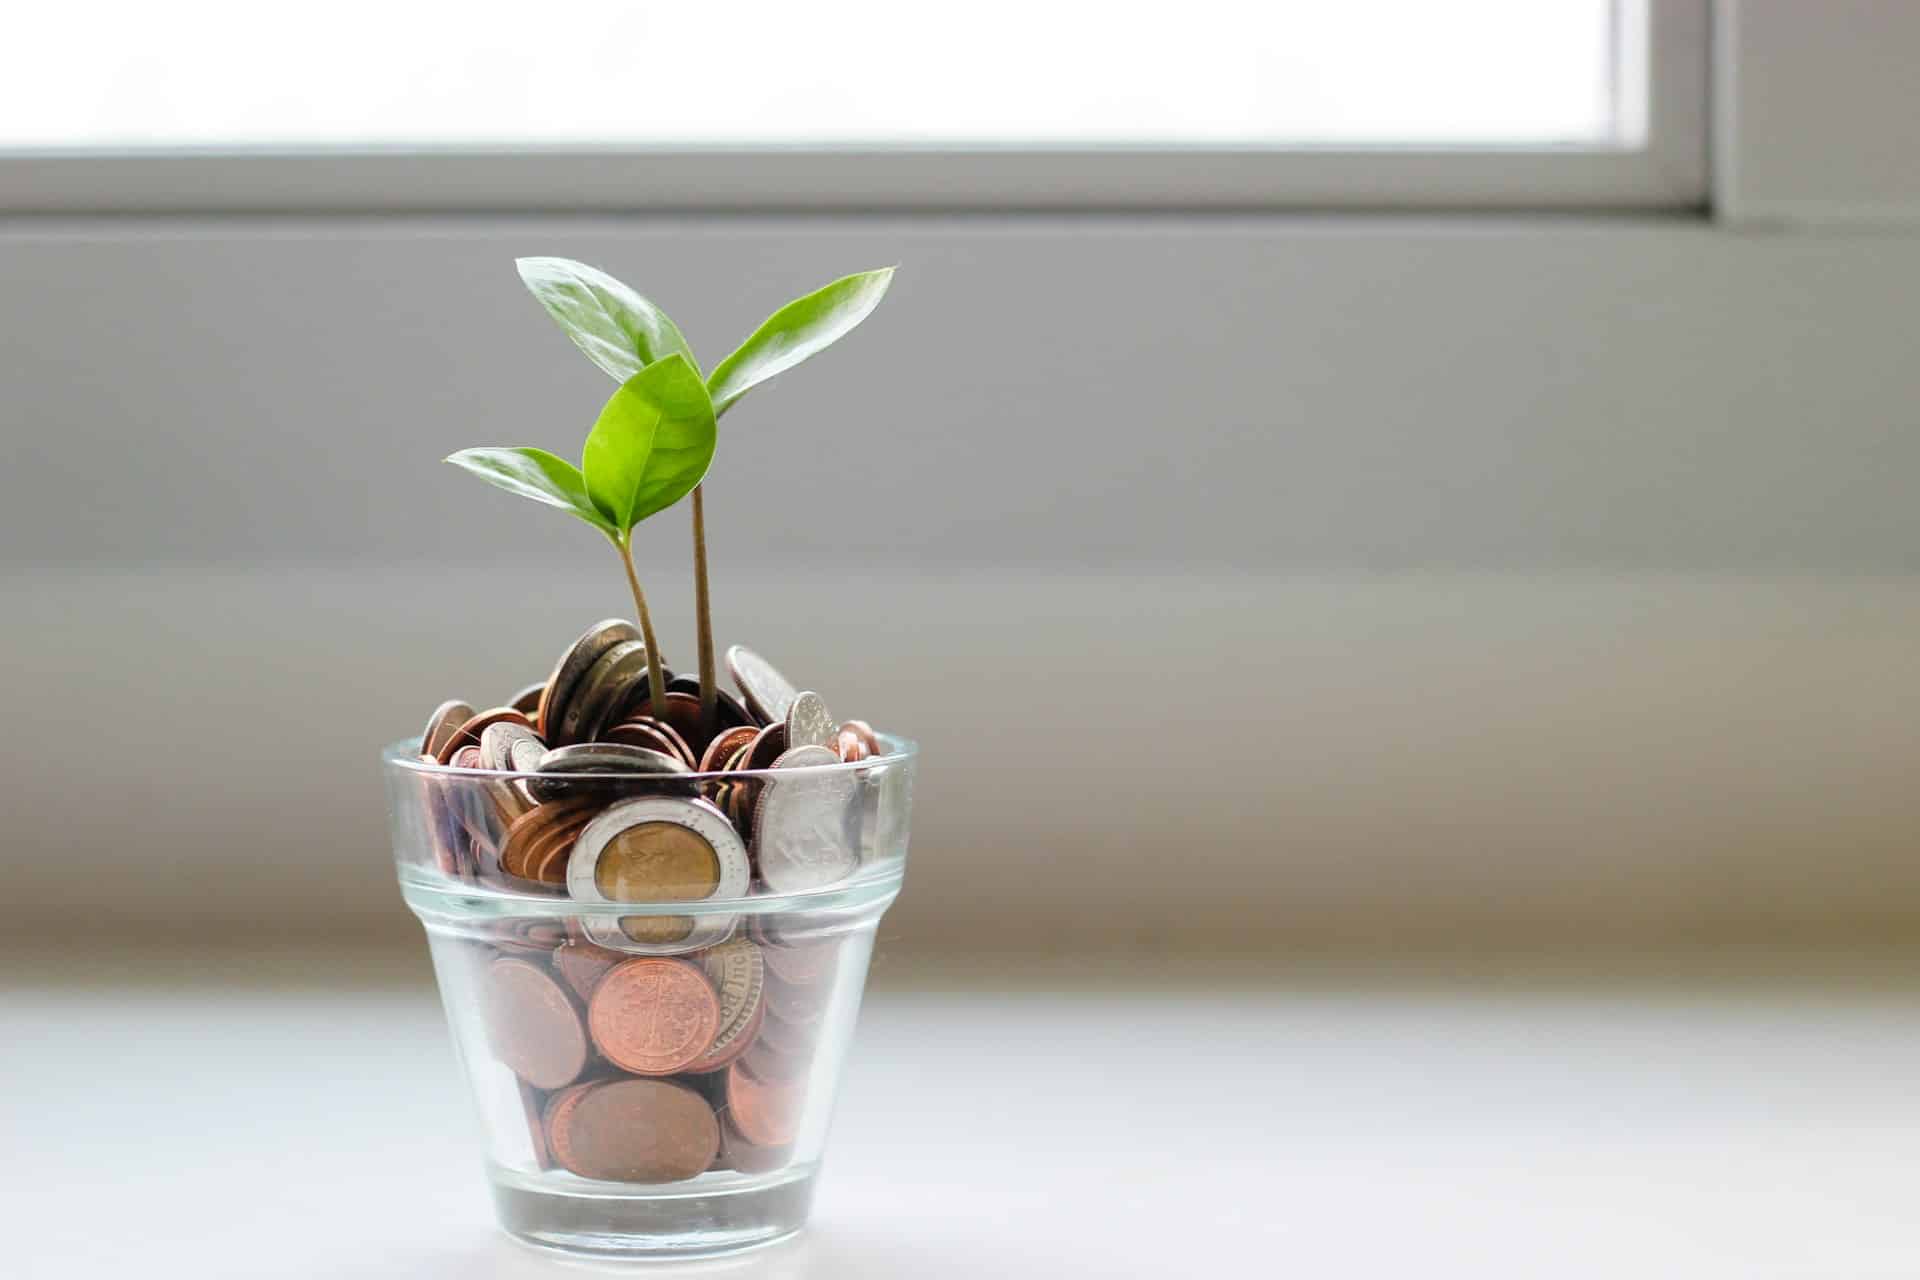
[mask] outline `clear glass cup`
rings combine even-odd
[[[911,742],[882,734],[880,753],[855,763],[703,774],[515,773],[446,767],[420,757],[414,740],[383,753],[397,872],[405,899],[425,928],[458,1059],[477,1104],[498,1220],[508,1233],[536,1247],[598,1257],[698,1257],[760,1246],[790,1236],[804,1226],[823,1156],[836,1087],[859,1007],[876,924],[903,882],[916,751]]]

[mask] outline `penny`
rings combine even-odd
[[[573,1082],[587,1064],[587,1041],[574,1005],[556,981],[541,968],[526,960],[508,957],[493,961],[487,970],[483,1003],[488,1039],[496,1057],[530,1086],[552,1090]]]
[[[820,695],[809,691],[797,694],[791,705],[787,719],[787,744],[790,749],[803,746],[828,746],[833,742],[837,727]]]
[[[562,745],[553,736],[567,699],[580,679],[607,650],[620,643],[641,640],[640,632],[631,624],[619,619],[606,619],[592,626],[561,655],[546,683],[534,717],[534,728],[552,745]]]
[[[588,1026],[594,1043],[610,1063],[637,1075],[671,1075],[699,1059],[711,1044],[719,1027],[720,1011],[717,995],[700,971],[688,963],[672,958],[644,957],[624,961],[604,975],[593,992],[588,1008]]]
[[[647,678],[647,654],[644,642],[636,640],[618,643],[605,652],[581,678],[561,713],[555,742],[574,743],[592,741],[633,694],[636,684],[644,688]]]
[[[565,823],[556,828],[550,836],[541,842],[527,855],[526,862],[530,878],[544,884],[561,885],[565,883],[565,871],[574,845],[588,821],[583,815],[578,821]]]
[[[601,734],[599,740],[603,742],[644,747],[679,758],[690,769],[697,763],[692,749],[672,726],[650,718],[644,720],[628,719]]]
[[[809,1066],[808,1055],[783,1052],[762,1037],[749,1047],[736,1064],[756,1080],[772,1085],[798,1085],[804,1082]]]
[[[862,736],[843,725],[837,732],[832,745],[839,759],[845,763],[856,763],[868,758],[872,753]]]
[[[429,718],[421,739],[421,754],[437,760],[441,750],[459,727],[474,716],[474,710],[468,703],[455,699],[438,706]]]
[[[772,1147],[753,1144],[743,1138],[729,1120],[722,1120],[720,1150],[716,1158],[716,1167],[723,1167],[746,1173],[761,1173],[774,1171],[784,1165],[791,1156],[787,1147]]]
[[[543,681],[525,687],[508,700],[507,704],[527,715],[531,723],[538,710],[540,700],[547,686]]]
[[[697,957],[720,1002],[720,1024],[712,1043],[702,1057],[686,1069],[692,1072],[710,1072],[728,1064],[752,1043],[765,1011],[763,996],[765,972],[759,948],[749,940],[735,939],[708,950]]]
[[[881,754],[881,747],[876,733],[867,722],[860,720],[849,720],[841,724],[841,732],[850,732],[860,739],[869,755]]]
[[[565,1167],[583,1178],[625,1183],[667,1183],[695,1177],[709,1169],[719,1149],[719,1123],[710,1105],[693,1089],[668,1081],[627,1079],[607,1082],[580,1095],[566,1111],[563,1124],[565,1138],[555,1146],[565,1152]]]
[[[589,1080],[571,1085],[550,1095],[547,1099],[541,1115],[541,1124],[551,1161],[572,1172],[571,1130],[569,1125],[571,1110],[586,1093],[606,1082],[605,1080]]]
[[[671,727],[689,745],[697,759],[697,753],[704,750],[710,736],[701,732],[698,697],[681,693],[669,693],[666,697],[663,712],[655,712],[650,697],[642,696],[632,704],[625,714],[630,718],[651,718]]]
[[[781,1054],[791,1058],[803,1058],[811,1053],[818,1024],[791,1023],[768,1010],[759,1027],[756,1038]]]
[[[717,728],[746,726],[758,727],[751,714],[737,697],[723,688],[715,688]],[[668,692],[685,694],[698,699],[703,688],[696,674],[689,673],[677,677],[668,682]]]
[[[542,804],[528,811],[508,827],[500,852],[501,867],[510,874],[530,879],[526,857],[536,846],[549,838],[553,830],[574,820],[589,817],[598,806],[586,798]]]
[[[739,1061],[728,1069],[726,1085],[728,1119],[743,1138],[754,1145],[779,1147],[792,1143],[797,1135],[805,1088],[790,1084],[770,1083],[755,1077]]]
[[[857,793],[858,777],[849,770],[814,768],[839,764],[836,754],[824,746],[800,746],[783,753],[774,764],[774,770],[794,769],[797,776],[768,781],[756,802],[753,822],[755,863],[764,882],[776,892],[803,892],[833,883],[850,874],[857,864],[857,851],[848,838],[849,807]]]
[[[761,725],[785,722],[798,689],[760,655],[739,644],[729,648],[725,656],[726,664],[750,711]]]
[[[590,998],[593,990],[603,976],[616,965],[630,957],[583,939],[571,939],[556,949],[553,955],[554,967],[560,976],[583,1001]]]
[[[787,747],[786,740],[787,727],[783,722],[766,726],[760,731],[750,748],[747,756],[740,767],[749,770],[762,770],[770,768]]]
[[[744,752],[758,735],[758,730],[748,725],[739,725],[723,730],[709,743],[698,765],[698,772],[719,772],[726,769],[731,758]]]
[[[438,756],[441,763],[450,763],[451,756],[460,748],[470,745],[477,746],[485,729],[496,723],[516,723],[530,729],[532,725],[523,714],[511,707],[498,707],[476,713],[458,727],[442,746]]]

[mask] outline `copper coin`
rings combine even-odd
[[[715,688],[716,727],[720,729],[743,726],[759,727],[757,723],[740,700],[723,688]],[[683,693],[698,699],[703,689],[697,674],[686,673],[668,682],[668,693]]]
[[[851,732],[859,738],[865,747],[868,755],[881,754],[881,747],[876,733],[867,722],[860,720],[848,720],[841,724],[841,732]]]
[[[650,718],[661,721],[672,728],[689,746],[694,754],[691,759],[697,760],[712,736],[701,731],[699,702],[697,697],[681,693],[668,693],[665,698],[664,711],[655,711],[650,697],[643,697],[632,704],[625,712],[626,719]]]
[[[697,1091],[682,1085],[665,1081],[624,1079],[608,1082],[584,1093],[565,1111],[563,1141],[555,1145],[566,1152],[566,1167],[582,1177],[604,1181],[635,1183],[665,1183],[693,1178],[710,1168],[719,1146],[719,1125],[713,1110]]]
[[[798,688],[761,656],[743,646],[736,645],[729,648],[725,656],[726,664],[749,709],[761,725],[785,722]]]
[[[535,956],[545,959],[568,939],[564,927],[556,921],[537,919],[505,920],[491,939],[494,946],[506,953]]]
[[[551,745],[563,745],[554,738],[565,703],[584,674],[606,651],[618,643],[641,640],[640,633],[632,624],[618,619],[606,619],[592,626],[561,655],[545,685],[534,718],[534,728]]]
[[[716,1158],[716,1166],[746,1173],[770,1172],[783,1166],[789,1159],[791,1154],[788,1148],[755,1145],[743,1138],[728,1118],[721,1123],[720,1150]]]
[[[788,1083],[770,1083],[754,1076],[742,1062],[736,1062],[728,1071],[726,1089],[729,1120],[744,1139],[756,1145],[777,1147],[792,1144],[797,1134],[804,1097],[804,1085]]]
[[[546,688],[546,683],[540,682],[525,687],[508,700],[507,704],[522,712],[532,722],[537,713],[540,700]]]
[[[763,728],[756,737],[741,768],[752,770],[763,770],[773,767],[774,763],[787,749],[785,723],[774,723]]]
[[[545,1105],[541,1119],[547,1146],[552,1162],[570,1171],[575,1171],[570,1138],[570,1118],[572,1109],[585,1094],[607,1082],[606,1080],[589,1080],[572,1085],[550,1095]]]
[[[586,1066],[588,1045],[576,1008],[557,982],[545,970],[522,958],[501,958],[491,963],[486,974],[483,1006],[488,1038],[496,1057],[525,1082],[540,1089],[556,1089],[572,1082]]]
[[[599,741],[649,748],[679,758],[691,769],[697,763],[691,748],[672,726],[650,718],[626,720],[599,735]]]
[[[837,732],[832,746],[842,762],[855,763],[868,758],[872,753],[861,736],[843,725]]]
[[[474,710],[469,704],[456,699],[441,704],[431,715],[422,736],[421,753],[437,761],[442,748],[457,729],[474,715]]]
[[[545,1170],[552,1167],[551,1152],[547,1141],[543,1113],[543,1107],[539,1099],[539,1093],[522,1081],[519,1088],[524,1113],[527,1125],[534,1163],[538,1169]]]
[[[442,763],[450,763],[452,755],[465,746],[478,746],[485,729],[497,723],[512,723],[531,730],[531,723],[523,713],[511,707],[497,707],[476,713],[458,727],[442,747],[438,757]]]
[[[768,1011],[757,1031],[756,1039],[787,1058],[806,1058],[812,1051],[818,1027],[789,1022]]]
[[[720,772],[726,768],[726,762],[749,747],[759,733],[753,726],[737,725],[718,733],[708,745],[698,765],[699,772]]]
[[[560,885],[565,883],[565,869],[573,848],[589,820],[584,814],[578,821],[558,825],[550,837],[538,844],[527,856],[528,877],[545,884]]]
[[[803,1083],[809,1066],[809,1054],[781,1050],[762,1036],[752,1044],[735,1065],[757,1080],[772,1085],[798,1086]]]
[[[715,990],[720,1002],[720,1024],[712,1043],[702,1057],[686,1069],[692,1072],[710,1072],[726,1065],[746,1049],[757,1032],[765,1007],[763,996],[765,970],[759,947],[747,939],[736,939],[711,948],[695,957]]]
[[[510,874],[528,879],[532,879],[527,863],[527,856],[534,846],[548,837],[554,828],[565,824],[580,815],[590,816],[600,808],[599,803],[589,798],[579,798],[538,805],[513,822],[506,832],[500,855],[501,867]]]
[[[639,1075],[667,1075],[681,1070],[705,1053],[719,1027],[720,1011],[718,997],[701,972],[685,962],[669,958],[647,957],[627,960],[607,973],[596,987],[589,1006],[588,1023],[594,1042],[610,1063]]]
[[[582,939],[572,939],[557,949],[553,956],[555,969],[571,989],[584,1001],[590,998],[600,979],[615,966],[629,958],[623,954]]]
[[[480,767],[480,748],[476,745],[465,745],[453,751],[447,763],[452,767],[464,769],[476,769]]]

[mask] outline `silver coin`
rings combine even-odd
[[[570,646],[557,663],[546,684],[546,690],[539,704],[535,728],[559,745],[555,732],[575,687],[595,662],[617,643],[640,640],[640,633],[632,624],[620,619],[607,619],[595,624]]]
[[[814,767],[840,765],[837,755],[827,746],[807,745],[788,749],[773,765],[774,769],[809,770],[788,778],[769,779],[756,805],[754,817],[754,847],[761,876],[774,892],[802,892],[832,884],[851,873],[859,859],[849,831],[850,811],[857,794],[858,776],[852,769]]]
[[[515,748],[519,748],[520,758],[537,761],[546,750],[546,746],[536,734],[522,725],[511,722],[498,722],[484,728],[479,741],[482,768],[501,771],[516,771],[521,767],[515,764]]]
[[[537,772],[541,774],[621,774],[662,776],[688,773],[688,767],[676,757],[646,748],[610,743],[587,743],[554,748],[543,753],[537,762]],[[555,799],[588,786],[586,782],[575,783],[564,777],[538,777],[527,780],[532,794],[542,801]]]
[[[600,856],[617,835],[633,827],[654,822],[674,823],[689,830],[713,850],[718,864],[718,880],[708,899],[744,897],[751,881],[752,869],[747,849],[728,818],[705,799],[651,796],[616,803],[593,819],[582,831],[568,858],[567,885],[570,896],[581,902],[612,902],[599,889],[596,873]],[[683,954],[715,945],[733,935],[738,918],[730,914],[686,917],[692,926],[684,937],[670,942],[638,942],[627,934],[618,917],[584,917],[582,922],[591,941],[632,954]]]
[[[556,742],[572,743],[591,741],[606,728],[610,715],[629,698],[636,683],[644,684],[647,678],[647,652],[643,641],[620,642],[606,651],[580,680],[562,712]]]
[[[760,655],[740,645],[733,645],[726,652],[726,663],[751,712],[762,725],[785,721],[798,691],[790,681]]]
[[[838,728],[820,695],[808,690],[797,694],[791,704],[787,718],[787,743],[789,749],[802,746],[831,746]]]

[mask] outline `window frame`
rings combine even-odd
[[[1138,148],[1130,147],[813,148],[691,147],[206,148],[0,152],[0,212],[39,214],[113,213],[830,212],[1402,210],[1703,210],[1708,202],[1709,0],[1620,0],[1618,73],[1630,90],[1645,85],[1646,118],[1628,122],[1632,142],[1595,146]]]

